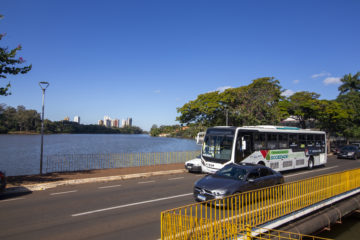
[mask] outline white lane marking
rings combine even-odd
[[[285,178],[290,177],[296,176],[298,175],[307,174],[315,172],[327,170],[338,167],[339,166],[333,166],[331,167],[325,168],[316,170],[312,170],[305,172],[295,174],[287,175],[284,176]]]
[[[106,186],[98,187],[98,189],[112,188],[119,187],[122,185],[112,185],[110,186]]]
[[[151,183],[155,182],[155,180],[152,180],[152,181],[138,182],[138,184],[142,184]]]
[[[0,200],[0,203],[3,202],[13,201],[25,199],[27,198],[15,198],[13,199]]]
[[[77,190],[73,190],[71,191],[62,192],[54,193],[49,194],[51,195],[58,195],[72,193],[79,191]]]
[[[168,179],[169,181],[174,180],[184,179],[184,177],[178,177],[176,178],[172,178]]]
[[[96,213],[101,212],[112,210],[129,207],[139,205],[155,202],[167,200],[177,198],[193,195],[193,193],[187,193],[185,194],[184,194],[172,196],[161,198],[145,201],[132,203],[123,205],[115,206],[107,208],[99,209],[85,212],[81,213],[73,214],[70,216],[74,217]]]

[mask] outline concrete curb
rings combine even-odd
[[[128,179],[141,178],[153,176],[157,176],[173,174],[177,174],[187,172],[187,170],[183,169],[177,170],[159,171],[155,172],[141,173],[134,174],[122,175],[102,177],[89,178],[79,179],[66,180],[62,181],[45,183],[34,184],[24,185],[12,187],[6,189],[5,194],[18,193],[26,192],[39,191],[57,187],[58,186],[72,185],[88,183],[109,182],[109,181],[124,180]]]

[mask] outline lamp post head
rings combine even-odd
[[[49,83],[47,82],[39,82],[39,85],[43,91],[44,90],[49,86]]]

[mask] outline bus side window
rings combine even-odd
[[[314,135],[311,134],[307,134],[306,139],[307,137],[306,146],[309,147],[314,147]]]
[[[315,146],[317,148],[321,148],[322,144],[321,143],[321,135],[320,134],[316,134],[315,136],[314,134]]]
[[[289,134],[289,147],[296,151],[298,148],[299,147],[298,142],[298,138],[297,134]]]
[[[278,148],[277,144],[278,146],[277,141],[277,134],[269,133],[267,133],[267,148],[270,149],[276,149]]]
[[[282,149],[287,149],[289,148],[288,135],[286,134],[279,134],[278,138],[279,142],[279,148]]]
[[[265,143],[265,134],[263,133],[255,133],[254,136],[254,148],[255,152],[257,150],[264,150],[266,148]]]
[[[300,149],[304,149],[306,145],[306,135],[304,134],[299,134],[299,143]]]

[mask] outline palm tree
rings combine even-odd
[[[357,72],[353,77],[351,73],[344,75],[344,76],[341,80],[342,84],[338,89],[340,92],[339,96],[340,95],[344,95],[350,92],[350,93],[355,92],[359,92],[360,90],[360,72]]]

